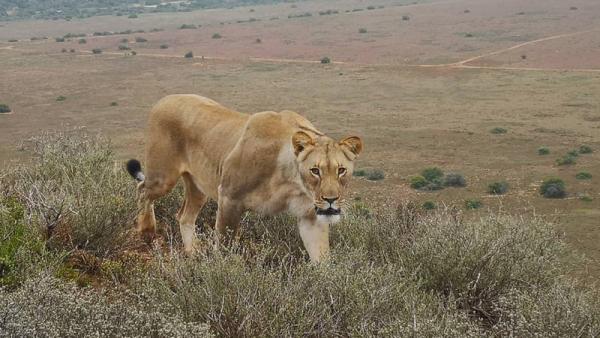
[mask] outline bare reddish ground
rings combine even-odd
[[[327,55],[335,61],[372,64],[440,64],[456,62],[528,41],[559,34],[582,31],[600,27],[597,16],[600,11],[600,2],[591,0],[577,0],[566,4],[561,0],[540,0],[524,2],[520,0],[458,0],[406,6],[398,6],[388,1],[375,1],[371,3],[385,8],[345,13],[354,8],[366,8],[366,3],[358,1],[343,1],[327,2],[311,1],[297,4],[298,8],[292,8],[287,4],[275,6],[257,6],[254,13],[246,9],[203,11],[179,14],[162,14],[142,16],[138,21],[120,17],[105,17],[74,22],[32,22],[28,34],[35,35],[49,29],[59,35],[71,32],[137,29],[141,27],[149,31],[153,27],[167,27],[165,32],[137,34],[127,36],[89,37],[87,45],[78,45],[75,41],[63,44],[47,41],[18,44],[31,49],[56,52],[63,48],[90,49],[95,48],[116,52],[120,40],[125,37],[144,36],[150,42],[129,45],[138,52],[181,56],[188,51],[193,51],[195,55],[234,59],[265,58],[293,59],[316,61]],[[539,43],[539,47],[550,43],[553,49],[572,51],[552,57],[537,57],[520,64],[526,67],[572,67],[600,67],[597,44],[582,42],[576,38]],[[0,33],[0,39],[22,33],[24,22],[7,23]],[[512,66],[513,54],[505,59],[501,56],[489,60],[490,64],[501,65],[507,62]],[[176,28],[185,23],[204,24],[198,30],[180,30]],[[313,13],[313,17],[288,19],[286,15],[307,12]],[[340,14],[321,16],[316,13],[326,9],[337,9]],[[237,23],[253,17],[263,21]],[[211,39],[214,33],[222,34],[223,39]],[[160,44],[170,44],[169,50],[159,49]],[[365,27],[368,32],[362,35],[357,31]],[[576,6],[579,10],[569,10],[570,6]],[[401,20],[406,14],[411,20]],[[255,43],[258,37],[262,43]]]

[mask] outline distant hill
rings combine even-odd
[[[186,1],[136,0],[21,0],[0,0],[0,20],[10,20],[30,18],[49,19],[60,19],[83,18],[101,15],[121,15],[132,16],[144,13],[167,12],[186,12],[198,9],[209,8],[224,8],[248,5],[263,4],[269,4],[281,2],[296,2],[292,0],[190,0]]]

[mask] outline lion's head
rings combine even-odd
[[[340,219],[344,202],[344,194],[354,169],[354,162],[362,150],[363,146],[361,139],[355,136],[345,138],[338,142],[323,136],[313,138],[304,132],[300,131],[293,135],[292,142],[301,177],[305,185],[313,194],[315,210],[318,218],[323,219],[330,223],[334,223]]]

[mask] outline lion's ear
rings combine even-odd
[[[359,137],[355,136],[350,136],[340,141],[339,144],[342,148],[346,155],[350,160],[354,160],[361,153],[363,149],[363,145],[362,141]]]
[[[293,145],[295,155],[297,156],[305,149],[309,146],[315,145],[314,144],[314,140],[306,133],[301,131],[297,131],[292,137],[292,147]]]

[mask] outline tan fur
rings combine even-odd
[[[317,215],[316,207],[326,211],[330,205],[335,211],[344,204],[343,193],[352,175],[353,162],[362,150],[362,141],[357,137],[350,137],[338,142],[326,137],[301,115],[290,111],[264,112],[248,115],[228,109],[209,99],[195,95],[171,95],[160,100],[150,113],[147,130],[145,180],[139,184],[140,212],[138,219],[138,230],[149,236],[154,235],[156,224],[153,209],[153,202],[170,191],[181,176],[185,187],[185,201],[178,215],[185,251],[189,253],[193,250],[195,220],[208,197],[218,201],[216,229],[221,236],[230,239],[237,234],[240,218],[244,211],[249,210],[270,215],[288,211],[299,218],[299,228],[305,247],[313,261],[318,261],[329,252],[329,224],[339,219],[339,215]],[[337,199],[331,205],[324,199]],[[345,172],[340,176],[340,168],[345,168]],[[316,167],[319,171],[317,176],[314,172]]]

